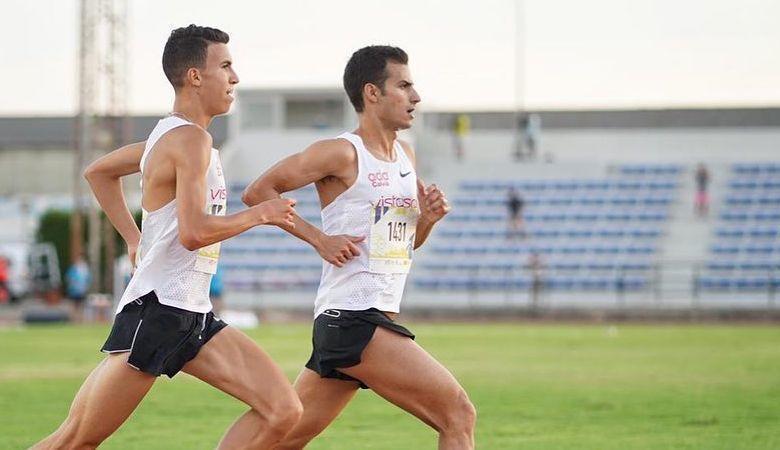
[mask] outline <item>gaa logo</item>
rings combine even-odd
[[[368,179],[372,186],[373,187],[390,186],[389,180],[389,176],[387,172],[377,172],[368,174]]]

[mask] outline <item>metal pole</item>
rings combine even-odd
[[[108,95],[103,129],[106,134],[105,145],[100,150],[104,152],[115,148],[125,143],[127,127],[125,92],[126,88],[126,28],[127,5],[124,0],[102,0],[102,18],[107,26],[108,40],[108,46],[106,53],[104,71],[107,93]],[[116,233],[109,221],[105,219],[102,233],[105,252],[105,260],[102,290],[109,293],[113,288],[114,264],[116,257]]]
[[[525,4],[524,0],[515,0],[515,7],[515,92],[513,121],[514,139],[512,152],[514,158],[518,160],[522,157],[523,149],[520,120],[525,111],[525,44],[524,40],[525,22]]]
[[[90,79],[88,63],[90,50],[89,44],[92,40],[92,32],[90,16],[89,0],[80,0],[79,21],[79,39],[78,92],[79,106],[76,123],[77,136],[74,151],[73,177],[72,181],[73,197],[73,212],[71,216],[70,261],[62,261],[62,264],[69,264],[75,262],[78,257],[83,254],[83,201],[82,174],[87,156],[89,146],[90,122],[87,105],[87,100],[90,96]]]
[[[90,201],[85,205],[81,175],[86,164],[94,158],[97,149],[103,152],[120,143],[120,134],[127,131],[126,110],[126,28],[127,0],[80,0],[79,102],[78,119],[78,143],[74,160],[73,180],[74,210],[71,231],[71,245],[73,257],[83,255],[84,213],[88,208],[88,259],[93,279],[92,292],[112,289],[114,250],[114,233],[108,225],[104,225],[96,202]],[[101,241],[105,242],[105,267],[101,262]],[[101,121],[95,121],[100,115]]]

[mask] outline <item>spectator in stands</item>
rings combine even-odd
[[[535,113],[526,113],[520,115],[517,127],[517,138],[515,152],[515,160],[527,160],[532,161],[536,159],[538,155],[539,141],[541,130],[541,117]]]
[[[66,281],[66,296],[73,302],[74,314],[77,320],[80,320],[83,304],[89,290],[91,282],[91,274],[88,266],[82,255],[78,255],[73,263],[68,269],[65,275]]]
[[[10,300],[10,292],[8,287],[9,275],[9,265],[8,261],[4,256],[0,256],[0,304],[8,303]]]
[[[470,117],[465,114],[457,114],[453,119],[452,127],[453,135],[454,151],[456,159],[460,161],[463,159],[465,151],[464,141],[465,137],[470,131]]]
[[[710,181],[710,174],[706,166],[700,162],[695,173],[696,190],[695,199],[695,211],[699,217],[703,217],[707,216],[709,208],[709,196],[708,189]]]
[[[533,113],[527,115],[526,125],[524,132],[525,142],[527,150],[527,156],[529,160],[535,160],[538,153],[538,146],[541,129],[541,117],[537,114]]]
[[[508,238],[525,237],[523,214],[524,200],[518,191],[513,186],[508,190],[507,204],[509,215],[509,224],[507,236]]]
[[[530,302],[530,306],[533,310],[537,310],[540,305],[540,297],[543,287],[543,273],[544,267],[542,259],[538,252],[533,251],[529,254],[528,263],[528,269],[530,272],[531,277],[530,296],[529,300]]]
[[[209,293],[212,304],[212,308],[215,313],[221,313],[223,305],[222,299],[223,287],[223,272],[222,265],[218,264],[217,268],[211,279]]]

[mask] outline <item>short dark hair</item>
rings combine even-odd
[[[164,49],[162,61],[164,73],[176,90],[184,85],[184,75],[188,69],[193,67],[200,68],[204,67],[207,56],[208,45],[212,43],[222,43],[227,44],[229,40],[229,35],[221,30],[214,28],[197,26],[193,24],[186,27],[177,28],[171,32]]]
[[[375,84],[384,94],[384,84],[388,77],[386,69],[388,61],[403,64],[408,64],[408,54],[400,48],[391,46],[376,45],[362,48],[353,53],[346,66],[343,77],[344,88],[355,110],[359,113],[364,110],[364,104],[362,93],[365,84]]]

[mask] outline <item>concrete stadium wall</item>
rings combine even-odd
[[[9,196],[24,194],[53,194],[71,192],[73,184],[72,177],[74,160],[72,152],[59,149],[7,149],[0,152],[0,195]]]
[[[638,128],[620,129],[598,128],[580,129],[575,128],[542,130],[540,141],[540,153],[542,161],[548,153],[553,161],[575,163],[584,161],[606,163],[661,162],[695,163],[700,161],[719,162],[780,160],[780,127],[708,128]],[[510,130],[481,130],[472,132],[464,138],[465,162],[491,161],[504,163],[511,160],[516,135]],[[418,133],[418,151],[432,159],[453,159],[453,137],[450,133],[427,129]]]

